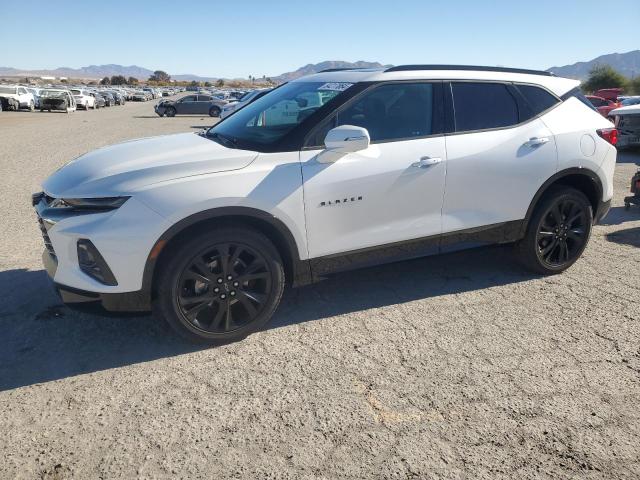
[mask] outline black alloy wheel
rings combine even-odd
[[[250,247],[241,243],[226,243],[212,246],[199,253],[191,260],[183,271],[178,283],[177,301],[180,312],[186,321],[191,322],[196,328],[213,333],[229,333],[254,321],[264,307],[271,293],[272,287],[270,265],[262,255]]]
[[[278,251],[269,240],[259,232],[246,228],[223,227],[213,232],[203,232],[171,249],[159,275],[154,303],[154,312],[165,319],[178,333],[195,342],[216,343],[242,339],[268,322],[278,305],[284,289],[284,270]]]
[[[581,191],[565,186],[552,187],[544,196],[539,204],[535,209],[527,228],[526,236],[516,244],[517,252],[526,267],[537,273],[546,274],[554,274],[562,272],[571,266],[581,256],[589,240],[593,221],[593,211],[591,203]]]
[[[173,107],[167,107],[165,111],[165,115],[168,117],[175,117],[176,113],[176,109]]]
[[[551,267],[559,267],[575,258],[583,249],[588,238],[587,213],[583,207],[575,199],[567,198],[556,201],[544,214],[538,228],[537,237],[537,252],[541,261]]]

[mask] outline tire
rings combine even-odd
[[[176,113],[176,109],[173,107],[169,107],[165,109],[165,115],[168,117],[175,117]]]
[[[29,111],[34,112],[35,110],[35,105],[33,101],[30,101],[28,107]]]
[[[216,106],[214,106],[209,109],[209,116],[214,117],[219,117],[221,113],[221,109],[218,107]]]
[[[593,223],[593,209],[591,203],[583,193],[571,187],[557,186],[550,189],[542,198],[536,207],[527,227],[526,236],[516,244],[516,251],[523,265],[533,272],[545,275],[557,274],[563,272],[576,262],[583,252],[589,240]]]
[[[264,326],[271,318],[281,299],[284,290],[285,278],[282,261],[277,250],[268,238],[259,232],[249,228],[229,226],[196,234],[171,249],[170,255],[165,255],[155,282],[156,288],[152,307],[155,316],[163,318],[179,334],[188,340],[196,343],[217,344],[240,340]]]

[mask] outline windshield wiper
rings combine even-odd
[[[222,145],[228,148],[237,148],[237,139],[221,134],[217,132],[210,133],[212,134],[207,133],[206,136],[215,140]]]

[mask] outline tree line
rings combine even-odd
[[[586,93],[592,93],[604,88],[622,88],[625,94],[636,94],[640,95],[640,77],[629,79],[608,65],[595,65],[590,71],[589,76],[586,81],[582,83],[581,88]]]

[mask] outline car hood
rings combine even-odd
[[[72,198],[127,195],[141,189],[151,184],[184,177],[240,169],[246,167],[258,156],[257,152],[227,148],[213,141],[195,133],[184,133],[129,141],[95,150],[79,157],[52,174],[43,184],[44,191],[51,196]]]

